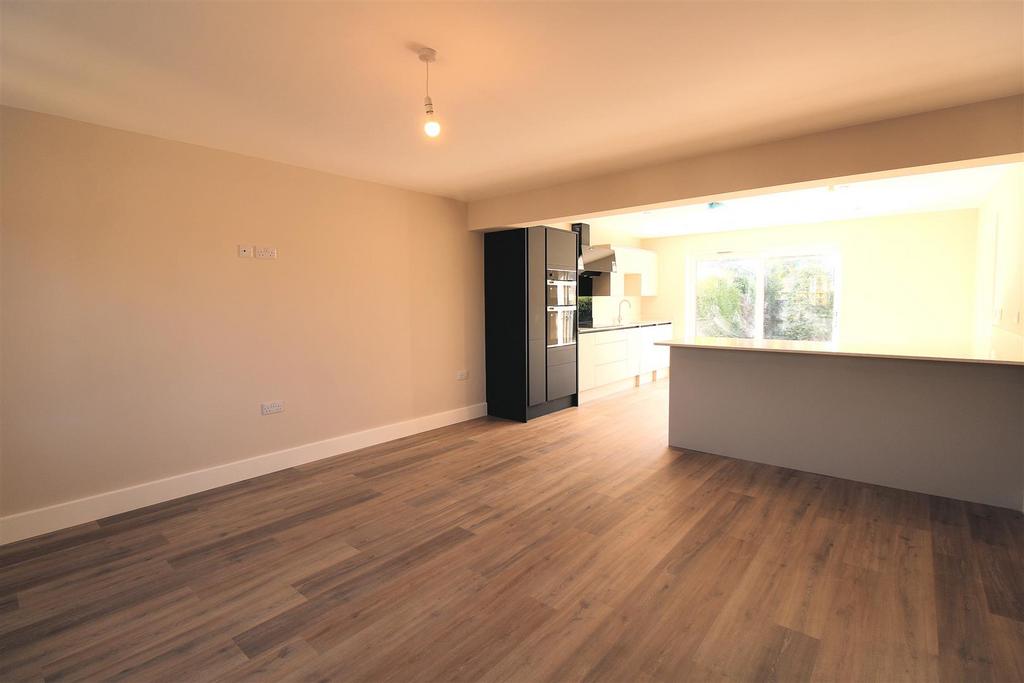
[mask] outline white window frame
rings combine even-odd
[[[756,296],[755,301],[754,337],[748,341],[774,343],[794,342],[827,349],[838,345],[840,333],[840,308],[842,280],[842,264],[841,253],[836,247],[829,245],[804,245],[796,247],[787,247],[758,250],[704,252],[687,256],[685,282],[684,337],[691,340],[697,337],[696,311],[697,277],[698,263],[709,261],[753,261],[756,282],[755,287]],[[765,266],[767,260],[778,258],[813,257],[826,257],[831,261],[834,269],[832,339],[828,341],[788,340],[765,340],[764,335]],[[705,337],[709,339],[729,339],[734,338]]]

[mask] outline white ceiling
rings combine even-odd
[[[1024,90],[1021,2],[568,3],[56,2],[2,2],[2,102],[10,105],[464,199],[476,199],[702,152],[1013,94]],[[440,58],[431,73],[431,93],[445,130],[437,142],[426,140],[421,133],[423,68],[407,45],[415,41],[437,48]]]
[[[1014,163],[929,173],[816,187],[724,200],[714,207],[706,202],[591,219],[586,221],[604,239],[651,238],[824,222],[886,215],[980,208],[1002,178],[1014,168],[1020,168],[1024,163]]]

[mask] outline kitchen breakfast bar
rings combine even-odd
[[[933,356],[818,347],[797,342],[696,339],[658,342],[671,348],[670,369],[669,445],[675,447],[1018,510],[1024,507],[1024,353],[998,359],[963,356]]]

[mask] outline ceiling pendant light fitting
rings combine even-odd
[[[428,47],[420,47],[417,51],[420,61],[424,62],[426,71],[426,77],[424,105],[426,119],[423,125],[424,133],[431,138],[439,137],[441,130],[440,122],[436,119],[433,103],[429,93],[429,70],[430,64],[436,61],[436,50]]]

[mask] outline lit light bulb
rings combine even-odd
[[[436,60],[436,51],[431,48],[425,47],[420,47],[418,51],[420,60],[425,63],[425,70],[426,78],[425,85],[424,112],[426,116],[423,127],[425,135],[430,138],[437,138],[441,132],[441,124],[434,117],[434,108],[432,100],[429,94],[429,65]]]

